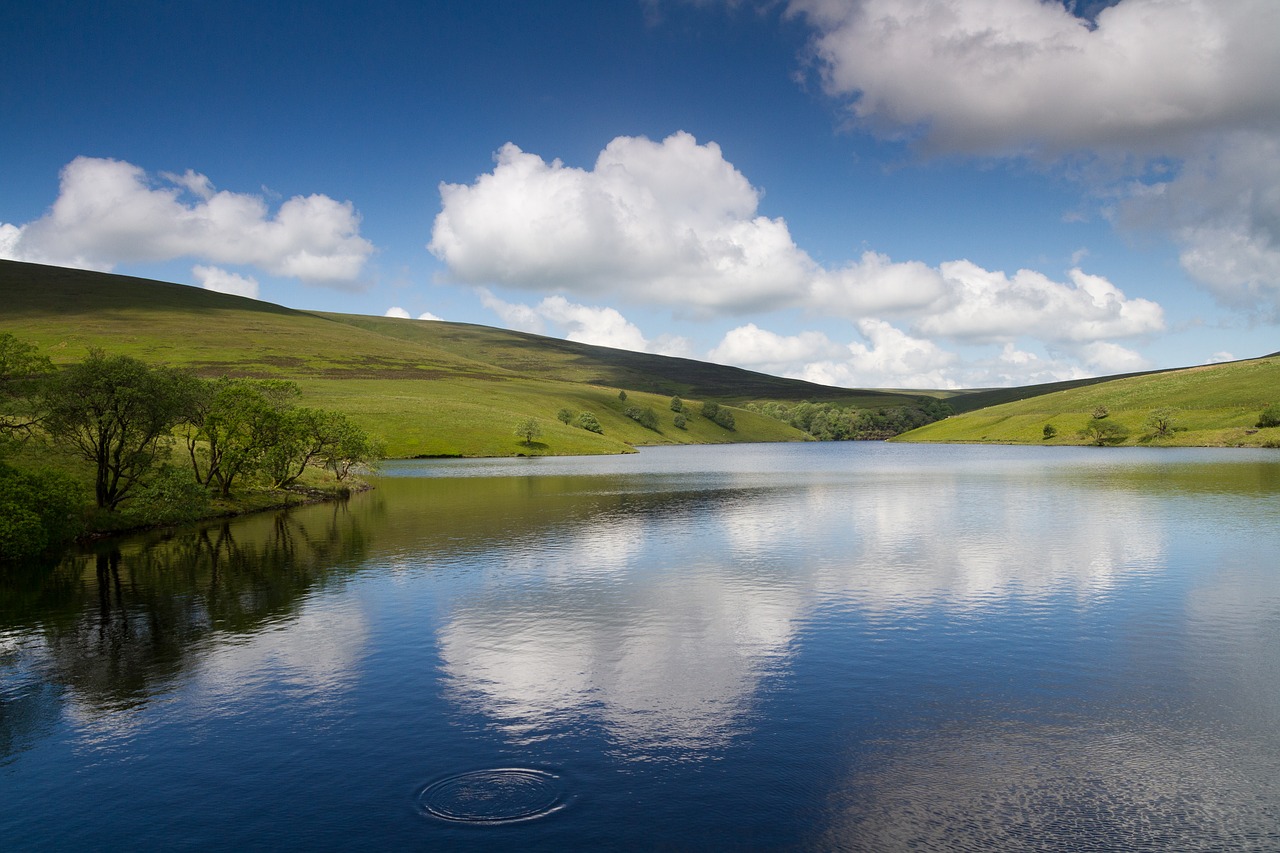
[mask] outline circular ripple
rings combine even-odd
[[[529,820],[552,813],[563,806],[563,790],[560,777],[544,771],[524,768],[497,768],[472,771],[443,778],[427,786],[418,797],[419,806],[427,815],[455,822],[490,824]]]

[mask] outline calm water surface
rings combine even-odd
[[[392,462],[371,491],[348,501],[122,541],[46,570],[0,577],[0,846],[4,849],[362,849],[1278,850],[1280,839],[1280,454],[1254,451],[953,447],[858,443],[649,449],[625,458]]]

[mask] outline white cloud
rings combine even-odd
[[[919,388],[1004,387],[1044,383],[1149,369],[1152,365],[1138,353],[1110,342],[1066,343],[1054,347],[1054,353],[1045,356],[1019,348],[1014,342],[1005,342],[997,353],[960,355],[930,340],[912,335],[881,319],[863,319],[856,324],[862,339],[843,344],[831,340],[825,333],[807,330],[795,335],[780,335],[751,324],[732,329],[707,356],[712,361],[837,387]]]
[[[0,224],[0,255],[13,259],[109,271],[121,263],[154,262],[187,257],[218,263],[254,266],[272,275],[296,278],[312,284],[349,285],[356,280],[374,247],[359,234],[359,217],[350,202],[339,202],[324,195],[296,196],[283,202],[273,214],[261,196],[215,190],[207,177],[188,170],[184,175],[162,174],[157,186],[142,169],[127,162],[79,156],[62,170],[59,196],[45,216],[21,226]]]
[[[1149,334],[1163,329],[1163,311],[1155,302],[1129,298],[1107,280],[1072,269],[1066,284],[1025,269],[1011,276],[959,260],[935,267],[916,261],[897,262],[872,250],[842,267],[824,270],[792,242],[785,222],[756,216],[758,193],[713,144],[699,145],[689,134],[677,133],[660,143],[620,136],[605,148],[591,172],[550,163],[508,144],[499,152],[495,169],[469,185],[442,185],[443,208],[436,220],[430,248],[460,280],[664,303],[676,311],[727,313],[793,307],[856,321],[882,316],[904,322],[914,333],[963,340],[1003,341],[1029,335],[1051,343],[1079,343]],[[503,302],[484,290],[482,300],[511,328],[543,334],[554,325],[573,339],[636,350],[656,348],[614,309],[580,306],[559,295],[534,307]],[[753,338],[751,347],[759,352],[764,338],[757,328]],[[736,342],[732,336],[721,344],[726,357]],[[792,364],[795,359],[780,358],[760,364]]]
[[[193,276],[203,289],[255,299],[259,299],[259,284],[256,279],[239,275],[217,267],[198,265],[192,269]]]
[[[919,135],[935,150],[1000,154],[1088,149],[1161,150],[1171,141],[1226,127],[1252,127],[1273,122],[1280,108],[1280,54],[1273,45],[1280,28],[1280,5],[1270,0],[1124,0],[1100,11],[1092,23],[1073,16],[1061,3],[1019,0],[790,0],[788,10],[814,27],[813,54],[829,93],[848,98],[857,119],[887,135]]]
[[[648,340],[639,329],[614,308],[589,306],[573,303],[558,295],[545,298],[536,306],[508,303],[482,288],[479,292],[482,304],[499,316],[506,327],[538,334],[547,334],[549,329],[572,341],[639,352],[688,357],[692,354],[692,346],[686,339],[671,335],[664,335],[652,341]]]
[[[442,209],[435,220],[429,249],[463,282],[598,296],[604,293],[625,293],[629,299],[720,311],[746,311],[773,307],[791,300],[813,274],[814,262],[794,244],[784,221],[757,215],[759,193],[724,157],[715,142],[701,145],[688,133],[678,132],[657,143],[644,138],[617,137],[602,151],[591,171],[566,166],[558,160],[548,162],[509,143],[497,153],[495,169],[469,185],[441,184]]]
[[[1205,364],[1214,364],[1228,362],[1236,360],[1236,356],[1229,352],[1225,351],[1219,351],[1214,353],[1202,363]]]
[[[392,306],[386,310],[383,316],[387,317],[403,319],[411,319],[412,315],[405,309],[399,306]],[[442,318],[430,312],[422,312],[416,319],[422,321],[441,321]]]
[[[945,351],[933,342],[912,337],[882,320],[864,319],[856,324],[867,343],[855,341],[845,345],[831,341],[824,333],[808,331],[792,336],[782,336],[750,324],[731,330],[708,356],[713,361],[778,374],[821,384],[845,387],[884,387],[945,388],[957,387],[948,371],[958,360],[955,354]]]
[[[1073,269],[1068,273],[1069,283],[1054,282],[1039,272],[1020,270],[1011,278],[1000,272],[988,271],[966,260],[943,263],[939,269],[947,284],[947,305],[922,317],[913,327],[924,334],[959,339],[987,341],[1010,340],[1021,335],[1053,342],[1089,342],[1107,338],[1139,336],[1164,330],[1163,310],[1158,304],[1144,299],[1130,298],[1104,278]]]

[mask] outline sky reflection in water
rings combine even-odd
[[[557,846],[616,844],[878,850],[922,844],[935,849],[1271,848],[1280,844],[1280,695],[1280,583],[1272,561],[1280,543],[1280,459],[1250,452],[917,448],[876,444],[655,449],[625,458],[393,463],[375,491],[338,505],[121,543],[118,558],[73,558],[41,582],[39,595],[5,590],[0,637],[3,708],[0,821],[21,850],[58,840],[111,848],[120,837],[220,849],[282,837],[292,846],[361,838],[386,845]],[[497,767],[526,767],[568,790],[553,815],[516,824],[458,828],[423,816],[413,797],[441,779]],[[70,821],[41,796],[55,790],[92,801]]]

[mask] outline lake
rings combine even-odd
[[[1280,453],[1250,450],[937,446],[875,443],[650,448],[622,457],[388,462],[372,490],[340,502],[110,542],[49,569],[0,577],[0,846],[5,850],[689,849],[884,850],[1278,850],[1280,839]]]

